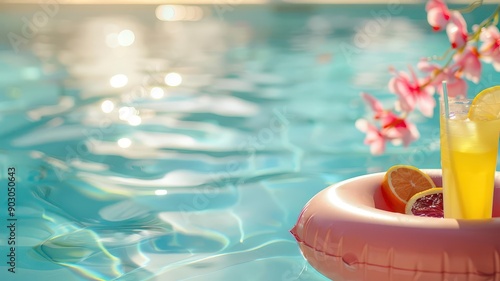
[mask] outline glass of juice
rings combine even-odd
[[[466,99],[449,99],[446,104],[443,97],[440,101],[440,120],[441,162],[442,168],[444,213],[445,218],[464,219],[487,219],[492,217],[492,212],[494,185],[494,181],[498,151],[500,119],[494,120],[469,120],[468,114],[472,107],[482,105],[472,105],[472,100]]]

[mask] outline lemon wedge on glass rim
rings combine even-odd
[[[488,121],[500,119],[500,85],[482,90],[473,100],[468,114],[468,118],[473,121]]]

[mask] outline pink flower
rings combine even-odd
[[[382,105],[380,101],[379,101],[374,97],[366,93],[362,93],[361,95],[365,102],[369,105],[372,110],[374,114],[373,118],[376,120],[380,121],[383,128],[390,127],[390,124],[394,122],[395,119],[397,119],[397,115],[388,110],[385,110]]]
[[[381,102],[374,97],[367,93],[361,93],[362,97],[364,100],[370,107],[374,114],[373,118],[380,121],[383,128],[399,127],[403,127],[406,125],[397,120],[403,120],[396,115],[392,111],[384,109]]]
[[[417,106],[424,116],[431,117],[433,114],[433,110],[435,106],[435,101],[433,97],[434,87],[428,83],[428,79],[418,79],[412,69],[410,67],[410,75],[402,71],[398,73],[394,72],[395,77],[392,78],[389,82],[389,90],[394,93],[399,97],[399,101],[402,111],[411,112]]]
[[[371,109],[373,111],[374,115],[374,119],[379,119],[383,117],[386,113],[380,101],[378,100],[374,97],[367,93],[361,93],[361,95],[363,99]]]
[[[446,32],[450,41],[452,48],[460,48],[466,45],[468,35],[467,30],[467,26],[465,21],[461,13],[457,11],[453,11],[451,14],[450,21],[446,27]]]
[[[479,82],[481,74],[481,63],[479,59],[479,54],[476,48],[472,46],[468,46],[463,52],[457,53],[454,57],[455,63],[452,68],[456,68],[458,72],[461,72],[465,78],[472,81],[477,84]]]
[[[426,7],[427,15],[427,19],[428,23],[432,26],[435,31],[439,31],[446,28],[446,32],[450,41],[452,48],[461,48],[466,44],[467,40],[467,26],[465,21],[461,13],[457,11],[450,11],[447,6],[445,2],[441,0],[428,0]]]
[[[420,71],[431,74],[430,75],[429,79],[433,82],[429,82],[433,85],[436,85],[441,84],[442,81],[447,79],[447,75],[441,70],[441,66],[437,64],[433,63],[432,63],[428,60],[424,58],[417,63],[417,67]]]
[[[385,129],[384,134],[387,138],[393,140],[398,141],[402,141],[404,146],[408,146],[412,142],[419,138],[419,133],[415,125],[406,119],[400,118],[393,114],[390,114],[386,120],[387,121],[393,119],[382,127]]]
[[[386,145],[385,144],[387,140],[384,136],[382,132],[378,130],[378,128],[364,119],[358,119],[355,124],[358,129],[366,134],[364,142],[365,144],[370,146],[370,152],[374,155],[378,155],[382,154],[385,150]]]
[[[460,96],[465,97],[467,92],[467,83],[457,75],[454,70],[457,66],[450,67],[441,69],[441,66],[431,63],[425,59],[420,61],[417,66],[420,70],[424,72],[430,73],[430,85],[435,86],[437,89],[439,94],[442,95],[443,93],[442,85],[442,81],[447,81],[447,88],[449,97],[455,97]]]
[[[451,75],[449,79],[446,80],[447,82],[448,97],[461,97],[465,98],[467,94],[467,91],[468,87],[466,81],[458,77]],[[442,85],[438,86],[438,91],[440,95],[443,95]]]
[[[408,146],[412,142],[419,138],[419,133],[415,125],[407,120],[400,118],[395,118],[393,123],[387,125],[387,127],[378,128],[364,119],[357,120],[355,125],[358,129],[366,134],[364,142],[365,144],[370,146],[370,152],[375,155],[381,155],[385,150],[387,141],[391,141],[395,143],[403,143],[404,146]]]
[[[432,26],[435,31],[439,31],[443,29],[448,23],[450,19],[450,12],[446,4],[441,0],[429,0],[426,6],[427,16],[428,23]]]
[[[356,123],[356,127],[361,131],[366,133],[365,144],[371,145],[370,146],[372,154],[381,154],[385,149],[385,143],[388,141],[392,141],[395,143],[403,143],[404,146],[408,146],[410,143],[419,138],[419,134],[416,126],[407,120],[398,116],[391,111],[383,109],[382,104],[374,97],[366,93],[362,93],[362,96],[365,101],[371,108],[374,114],[374,119],[380,121],[382,126],[380,130],[374,125],[363,119],[358,120]]]
[[[488,63],[492,63],[496,71],[500,71],[500,33],[497,27],[493,25],[482,29],[480,36],[480,41],[482,41],[482,44],[479,50],[480,56],[482,60]]]

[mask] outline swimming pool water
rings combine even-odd
[[[252,6],[234,5],[222,10],[215,6],[204,6],[201,21],[161,22],[155,16],[155,6],[58,6],[51,15],[39,6],[5,6],[0,11],[0,161],[1,195],[0,280],[19,280],[327,280],[305,262],[289,232],[303,206],[313,195],[330,184],[358,175],[382,171],[395,164],[409,164],[424,168],[439,168],[438,120],[415,116],[422,138],[407,149],[391,145],[383,156],[372,156],[363,144],[364,135],[355,129],[354,121],[367,113],[358,93],[367,91],[390,103],[395,98],[387,91],[388,67],[405,68],[422,57],[442,53],[447,47],[445,35],[431,33],[426,23],[423,5],[323,6]],[[9,272],[8,174],[8,167],[15,168],[16,197],[15,274]],[[500,82],[500,76],[486,65],[480,85],[470,84],[469,95]],[[492,7],[484,6],[466,18],[471,21],[487,14]],[[26,21],[35,21],[38,12],[40,24],[29,33]],[[19,35],[13,45],[12,34]]]

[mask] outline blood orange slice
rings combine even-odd
[[[411,197],[409,201],[407,202],[405,210],[406,214],[429,217],[444,218],[443,203],[443,197],[442,188],[439,187],[426,190],[418,193]]]
[[[388,204],[395,212],[405,213],[406,204],[411,197],[417,193],[432,188],[436,187],[431,178],[416,167],[405,165],[394,165],[385,174],[382,184],[382,192]]]

